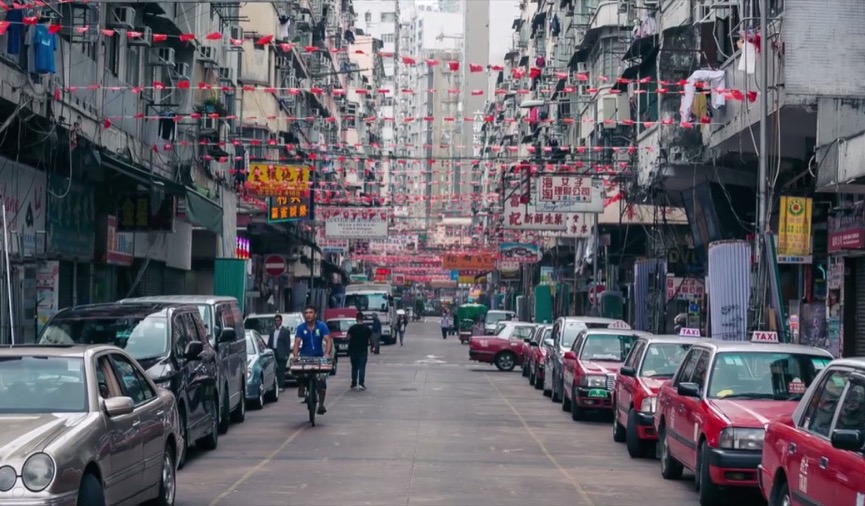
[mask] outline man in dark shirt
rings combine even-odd
[[[362,313],[358,312],[356,316],[356,323],[350,327],[347,333],[349,338],[348,351],[351,364],[351,389],[365,390],[365,372],[368,356],[368,348],[373,346],[373,339],[371,329],[363,323],[364,317]]]
[[[292,330],[283,327],[283,321],[281,315],[276,314],[274,318],[274,329],[269,338],[268,347],[275,351],[277,370],[277,379],[280,389],[283,389],[285,384],[285,374],[287,361],[292,349]]]

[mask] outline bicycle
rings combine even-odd
[[[305,382],[305,393],[304,402],[308,405],[309,421],[311,426],[315,427],[315,419],[318,400],[318,385],[319,377],[329,375],[333,368],[332,363],[327,357],[301,357],[292,361],[289,366],[290,371],[297,379],[298,383]]]

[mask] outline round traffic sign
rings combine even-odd
[[[276,277],[283,275],[286,271],[287,266],[284,258],[279,255],[271,255],[265,258],[264,267],[265,271],[269,276]]]
[[[593,305],[597,304],[597,299],[600,294],[605,291],[605,285],[601,284],[596,284],[590,288],[588,294],[589,302]]]

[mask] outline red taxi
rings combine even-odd
[[[645,332],[622,329],[584,329],[577,335],[570,350],[564,353],[562,369],[563,389],[562,409],[566,411],[570,410],[574,420],[584,419],[585,410],[612,410],[612,393],[615,386],[617,373],[639,337],[650,336]]]
[[[544,376],[544,365],[546,358],[546,348],[543,342],[551,338],[552,330],[552,325],[539,325],[535,331],[529,343],[528,349],[524,354],[524,365],[529,379],[529,383],[539,390],[543,388]]]
[[[469,360],[494,364],[500,371],[512,371],[516,365],[521,363],[526,338],[531,336],[537,324],[525,322],[515,322],[511,321],[500,323],[495,335],[489,336],[472,336],[469,341]]]
[[[661,385],[671,379],[691,345],[699,341],[699,339],[671,335],[657,336],[641,336],[634,345],[631,352],[619,372],[616,383],[612,402],[615,407],[613,425],[613,439],[617,442],[625,442],[630,456],[635,458],[652,456],[653,445],[657,438],[653,423],[656,406],[656,396]]]
[[[684,468],[693,469],[701,506],[718,504],[721,487],[756,487],[765,429],[770,419],[792,413],[805,388],[812,382],[831,355],[826,351],[811,347],[777,343],[704,340],[692,346],[680,365],[671,382],[663,384],[659,390],[654,421],[658,434],[662,476],[666,479],[679,479]]]
[[[791,416],[783,416],[770,422],[766,430],[758,476],[761,492],[771,505],[859,505],[865,503],[865,402],[865,359],[859,358],[837,360],[827,364],[822,357],[811,362],[815,368],[825,367],[805,394]]]
[[[348,355],[348,343],[349,339],[347,333],[349,328],[356,323],[356,319],[342,317],[340,318],[331,318],[326,321],[327,326],[332,339],[336,354]]]

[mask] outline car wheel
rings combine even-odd
[[[257,398],[253,402],[254,407],[257,409],[263,409],[265,402],[265,389],[263,381],[263,374],[260,382],[259,389],[259,394]]]
[[[524,359],[522,366],[521,364],[522,374],[523,377],[527,377],[529,376],[529,372],[527,366]]]
[[[240,395],[241,399],[238,406],[231,415],[231,421],[235,423],[242,423],[245,421],[246,413],[245,390],[245,381],[242,381],[240,389]]]
[[[511,371],[515,368],[516,364],[516,357],[513,353],[509,352],[503,352],[495,357],[494,362],[497,368],[501,371]]]
[[[264,399],[269,402],[277,402],[279,397],[279,388],[278,379],[275,373],[272,385],[272,390],[268,391]]]
[[[184,408],[179,409],[179,419],[181,434],[182,439],[183,437],[182,451],[182,455],[178,461],[177,469],[181,469],[185,466],[190,445],[188,430],[187,416]]]
[[[613,429],[613,440],[616,442],[624,442],[626,439],[625,427],[620,424],[617,419],[617,413],[616,400],[613,396],[612,403],[613,407],[613,411],[612,415],[613,421],[612,425]]]
[[[530,366],[529,369],[529,385],[534,386],[536,383],[536,376],[534,370],[534,368]]]
[[[77,506],[103,506],[106,504],[102,485],[93,473],[88,473],[83,476],[79,489],[77,501]]]
[[[564,395],[564,387],[562,390],[562,410],[566,412],[570,412],[572,405],[572,401],[570,400],[574,397],[568,398],[568,397]]]
[[[575,387],[572,386],[572,391],[571,416],[573,421],[579,421],[583,419],[585,411],[581,407],[577,402],[576,392]]]
[[[779,483],[777,487],[770,496],[769,506],[791,506],[792,502],[791,501],[788,483],[784,480]]]
[[[545,368],[545,373],[542,385],[543,393],[544,396],[552,396],[552,382],[550,379],[549,369],[550,368]],[[549,379],[550,381],[550,389],[547,388],[547,383]]]
[[[631,458],[643,458],[647,456],[650,445],[647,442],[640,439],[638,431],[637,413],[633,408],[629,412],[625,439],[628,452]]]
[[[552,384],[551,401],[555,403],[561,402],[563,397],[560,389],[555,387],[559,384],[554,378],[551,382]]]
[[[681,478],[683,470],[682,464],[673,458],[670,453],[666,438],[666,429],[662,426],[659,431],[659,437],[661,472],[663,478],[669,480],[675,480]]]
[[[175,501],[176,487],[176,472],[174,454],[173,450],[167,446],[164,451],[161,479],[159,490],[159,496],[155,502],[158,506],[173,506]]]
[[[720,488],[712,482],[708,461],[709,449],[704,440],[700,446],[698,456],[697,471],[695,474],[695,486],[698,487],[700,506],[715,506],[720,504],[719,498],[721,494]]]
[[[544,387],[544,379],[538,375],[538,370],[536,366],[535,371],[535,384],[534,382],[535,389],[542,390]]]
[[[218,444],[218,437],[220,432],[219,413],[221,413],[220,406],[217,395],[214,395],[212,408],[210,411],[211,425],[209,434],[203,438],[197,441],[199,448],[206,450],[212,450],[216,448]]]

